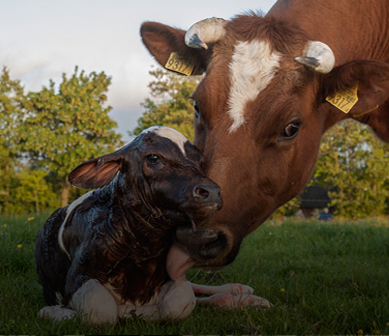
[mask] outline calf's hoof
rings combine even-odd
[[[50,319],[55,321],[58,322],[65,320],[71,319],[75,316],[77,312],[74,310],[62,307],[63,306],[48,306],[41,309],[38,314],[38,317]]]
[[[248,294],[252,294],[254,293],[254,289],[252,287],[245,285],[244,285],[237,283],[230,283],[222,286],[221,287],[225,286],[227,290],[226,289],[225,293],[230,293],[233,295]]]
[[[201,305],[210,305],[214,306],[218,308],[231,309],[235,309],[245,307],[256,307],[262,309],[268,309],[272,307],[268,300],[255,295],[247,294],[236,295],[223,293],[219,293],[209,297],[203,298],[197,298],[197,303]]]
[[[253,307],[257,307],[261,309],[270,309],[272,306],[269,301],[264,298],[254,295],[242,295],[242,297],[240,301],[239,302],[239,306],[241,307],[248,306]]]

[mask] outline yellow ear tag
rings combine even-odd
[[[172,52],[165,66],[165,68],[185,75],[189,77],[192,73],[195,65],[187,63],[178,53],[174,52]]]
[[[358,83],[353,87],[349,88],[344,91],[334,93],[334,94],[327,97],[326,100],[328,102],[346,114],[349,113],[353,106],[357,103],[358,99],[357,93],[358,87]]]

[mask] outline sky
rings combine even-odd
[[[50,78],[59,85],[63,72],[69,76],[74,73],[75,66],[87,73],[104,71],[113,80],[108,92],[108,104],[113,108],[109,115],[118,123],[118,130],[126,141],[130,139],[127,133],[135,128],[143,110],[140,104],[149,94],[147,85],[152,79],[149,73],[153,66],[158,66],[141,42],[139,31],[140,25],[145,21],[156,21],[187,30],[193,23],[209,17],[220,17],[228,20],[236,15],[252,10],[266,13],[276,0],[203,0],[189,1],[167,0],[16,0],[0,0],[0,63],[1,69],[5,66],[9,68],[11,79],[19,79],[25,88],[25,92],[41,90],[42,86],[48,86]]]

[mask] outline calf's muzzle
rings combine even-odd
[[[220,191],[220,187],[215,184],[210,184],[208,185],[198,185],[193,188],[193,197],[200,202],[204,202],[206,203],[213,204],[219,209],[221,208],[222,204],[221,194]]]

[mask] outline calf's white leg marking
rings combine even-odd
[[[61,321],[73,318],[77,313],[75,310],[72,310],[59,305],[57,306],[48,306],[43,308],[39,311],[38,316],[42,318],[47,318],[53,320],[57,322],[61,322]]]
[[[197,294],[202,294],[209,295],[221,293],[237,295],[242,294],[252,294],[254,293],[254,289],[249,286],[236,283],[229,283],[224,285],[216,286],[209,286],[190,283],[196,295]]]
[[[198,294],[208,295],[215,294],[211,296],[203,298],[197,298],[197,303],[200,305],[211,305],[220,308],[227,308],[229,309],[240,308],[244,306],[253,306],[267,309],[271,307],[270,303],[266,299],[253,295],[254,289],[249,286],[236,283],[231,283],[219,286],[207,286],[190,283],[195,293]]]
[[[197,298],[197,304],[202,305],[210,305],[215,306],[219,308],[223,308],[232,309],[241,308],[246,306],[257,307],[265,309],[271,308],[270,303],[265,299],[254,295],[246,294],[237,295],[220,293],[204,298]]]
[[[170,281],[162,286],[161,290],[146,306],[120,305],[118,313],[120,317],[128,318],[132,318],[133,314],[145,320],[152,322],[184,319],[189,316],[195,307],[196,303],[196,299],[194,293],[190,284],[184,280],[182,281]]]
[[[118,316],[118,307],[114,298],[108,290],[101,283],[94,279],[91,279],[82,285],[74,294],[69,304],[69,306],[81,314],[84,321],[94,324],[109,323],[115,323]]]
[[[264,90],[273,78],[275,72],[279,65],[280,54],[273,52],[271,46],[268,42],[264,41],[253,40],[249,42],[240,42],[236,45],[232,60],[229,66],[231,79],[231,86],[228,104],[229,108],[228,112],[233,122],[230,128],[230,133],[235,131],[245,122],[244,113],[244,109],[247,103],[254,100],[260,92]]]
[[[200,305],[210,305],[220,308],[234,309],[246,306],[257,307],[264,309],[272,308],[270,304],[266,299],[253,295],[253,289],[248,286],[233,283],[220,286],[206,286],[193,284],[184,280],[174,281],[170,281],[162,286],[161,291],[153,297],[149,303],[143,306],[130,304],[117,305],[117,301],[120,297],[110,292],[111,288],[107,288],[95,279],[91,279],[77,290],[69,304],[71,309],[58,306],[45,307],[39,312],[39,316],[51,319],[58,322],[67,319],[73,318],[76,314],[80,314],[84,321],[92,324],[111,323],[115,323],[118,317],[125,318],[133,318],[134,315],[145,320],[152,322],[175,320],[183,319],[189,316],[195,307],[196,303]],[[195,292],[201,294],[215,294],[209,297],[201,298],[195,298]]]
[[[56,302],[59,306],[60,305],[63,303],[63,297],[61,293],[59,292],[54,293],[56,294]]]

